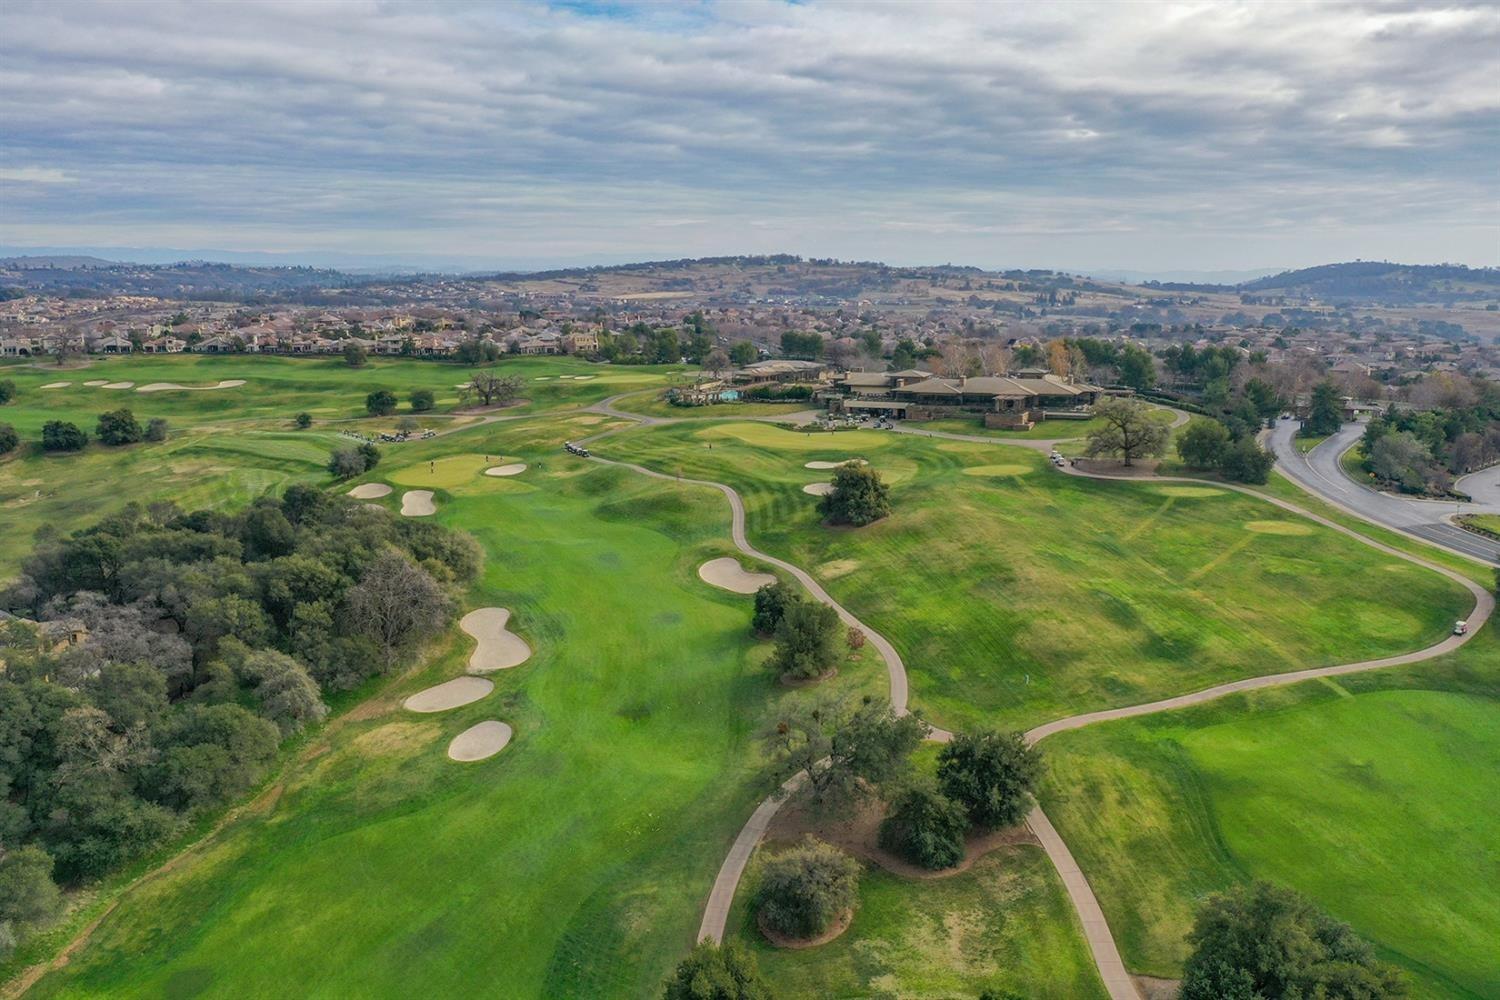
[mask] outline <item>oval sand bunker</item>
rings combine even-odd
[[[422,713],[430,713],[448,710],[472,703],[488,695],[493,690],[494,684],[487,679],[469,676],[463,676],[420,691],[403,701],[403,707],[411,711]]]
[[[807,462],[804,467],[808,469],[819,470],[829,470],[838,468],[843,465],[851,462],[862,465],[866,464],[866,460],[859,458],[852,458],[839,461],[824,461],[820,460]]]
[[[383,483],[364,483],[349,490],[347,495],[357,499],[374,499],[389,495],[392,491],[392,487]]]
[[[435,514],[436,510],[433,500],[433,492],[429,490],[413,490],[405,493],[402,498],[402,507],[400,513],[404,516],[427,516]]]
[[[811,483],[802,487],[802,492],[816,496],[824,496],[830,494],[833,490],[833,483]]]
[[[754,594],[761,586],[776,583],[776,578],[770,574],[746,571],[735,558],[723,557],[711,560],[701,565],[698,572],[700,578],[711,585],[739,594]]]
[[[88,387],[101,387],[108,384],[108,380],[104,379],[99,379],[97,380],[93,380],[85,381],[83,384]]]
[[[531,650],[526,641],[506,628],[510,615],[508,608],[488,607],[469,612],[459,622],[460,628],[477,641],[477,647],[469,660],[468,670],[472,673],[486,673],[516,666],[526,661],[531,656]]]
[[[167,382],[151,383],[140,387],[135,391],[143,393],[184,390],[185,391],[201,391],[231,388],[245,385],[246,381],[242,379],[233,379],[229,380],[222,380],[213,385],[192,386]]]
[[[962,471],[965,475],[981,477],[999,477],[1024,475],[1032,471],[1030,466],[1018,464],[994,464],[966,467]]]
[[[470,762],[482,760],[494,755],[504,748],[511,740],[513,733],[512,727],[503,722],[491,720],[479,723],[461,733],[452,740],[447,751],[449,757],[455,761]]]
[[[39,387],[44,390],[58,389],[70,386],[71,382],[64,381],[62,382],[53,382]]]
[[[1266,520],[1245,522],[1244,527],[1251,532],[1275,535],[1296,536],[1304,536],[1313,534],[1312,526],[1293,522]]]
[[[505,477],[518,475],[526,470],[528,466],[524,463],[514,463],[486,469],[484,475],[494,477]]]
[[[136,384],[132,381],[122,381],[118,382],[110,382],[101,386],[102,388],[115,390],[132,388]]]

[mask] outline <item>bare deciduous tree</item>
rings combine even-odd
[[[438,583],[425,571],[397,552],[388,551],[375,559],[366,569],[359,584],[349,590],[347,597],[347,610],[352,630],[377,642],[383,650],[388,662],[394,660],[396,652],[404,645],[429,633],[444,621],[448,608],[448,598]]]
[[[523,384],[521,378],[513,376],[501,377],[488,372],[476,372],[460,392],[461,402],[466,404],[472,399],[482,406],[503,405],[512,401],[519,396]]]

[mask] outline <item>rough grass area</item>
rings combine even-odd
[[[1397,653],[1437,641],[1472,602],[1456,584],[1250,497],[1213,487],[1091,481],[1058,473],[1031,450],[866,431],[811,435],[756,422],[640,428],[598,442],[596,452],[672,473],[729,482],[745,497],[751,541],[818,574],[834,595],[897,643],[912,677],[913,702],[945,727],[1025,726],[1080,711],[1147,701],[1236,678]],[[802,467],[807,460],[866,457],[893,487],[893,516],[856,531],[823,526],[802,486],[829,476]],[[965,475],[975,467],[1005,474]]]
[[[890,997],[930,999],[977,996],[985,990],[1042,1000],[1085,1000],[1105,996],[1070,903],[1045,854],[1034,846],[1009,846],[996,850],[959,875],[935,880],[907,880],[878,869],[867,869],[861,883],[860,904],[850,928],[833,942],[802,951],[771,947],[755,926],[742,890],[729,931],[753,949],[762,969],[783,1000]]]
[[[1494,963],[1494,943],[1500,939],[1500,896],[1477,887],[1500,884],[1500,828],[1493,820],[1493,805],[1500,791],[1500,640],[1488,628],[1460,652],[1429,664],[1258,693],[1186,711],[1063,733],[1044,744],[1049,764],[1042,801],[1095,888],[1128,965],[1136,972],[1171,977],[1180,971],[1195,898],[1238,880],[1263,877],[1294,887],[1377,944],[1384,956],[1407,967],[1421,997],[1479,998],[1500,995],[1500,968]]]

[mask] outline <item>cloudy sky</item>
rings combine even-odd
[[[923,263],[1161,270],[1279,267],[1357,258],[1500,264],[1500,4],[918,3],[505,4],[348,2],[124,3],[7,0],[0,8],[0,244],[335,252],[536,264],[765,252]]]

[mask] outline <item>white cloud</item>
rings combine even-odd
[[[0,182],[11,182],[29,184],[69,184],[75,179],[59,169],[30,166],[9,168],[0,167]]]

